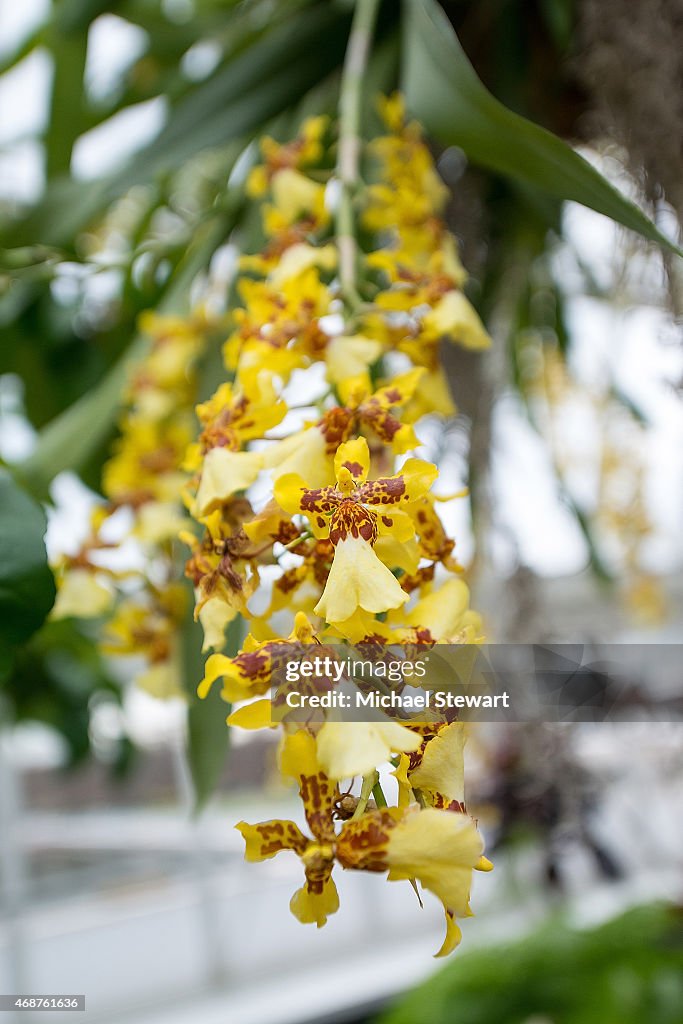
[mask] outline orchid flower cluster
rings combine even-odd
[[[106,502],[95,505],[88,535],[75,553],[62,555],[55,566],[59,593],[52,617],[102,618],[105,622],[101,647],[107,655],[141,659],[142,666],[134,678],[137,685],[159,699],[184,696],[177,639],[188,601],[179,561],[178,533],[187,522],[182,496],[188,473],[182,468],[185,454],[195,432],[194,406],[197,400],[196,366],[206,347],[207,335],[217,327],[199,310],[191,317],[163,316],[150,312],[141,315],[139,327],[149,342],[146,356],[137,364],[127,384],[119,426],[120,436],[103,471],[102,486]]]
[[[330,168],[335,126],[322,116],[306,120],[297,138],[284,145],[263,139],[263,162],[251,171],[246,191],[261,203],[265,244],[258,254],[242,257],[237,290],[240,300],[223,352],[228,378],[197,410],[201,432],[186,461],[192,476],[190,506],[202,536],[184,535],[192,549],[186,570],[194,586],[208,657],[200,697],[221,679],[223,699],[236,705],[227,722],[246,729],[276,727],[269,698],[278,651],[282,644],[353,643],[464,644],[478,641],[481,629],[432,491],[438,468],[413,454],[420,446],[414,423],[427,413],[448,414],[454,410],[438,356],[442,338],[478,350],[490,340],[462,289],[466,276],[441,215],[447,195],[416,122],[407,121],[399,95],[380,101],[387,132],[370,142],[364,155],[372,181],[352,196],[356,230],[353,289],[343,283],[339,213],[341,181]],[[305,881],[289,904],[297,919],[320,927],[339,906],[333,867],[386,873],[389,880],[408,880],[434,893],[443,905],[448,931],[438,955],[449,953],[460,940],[457,918],[468,914],[472,871],[490,868],[476,824],[465,808],[463,781],[464,725],[457,721],[406,725],[388,720],[383,723],[323,722],[280,726],[279,770],[298,785],[309,834],[287,819],[240,825],[248,860],[261,861],[289,849],[301,858]],[[315,373],[324,382],[322,395],[310,406],[309,420],[292,428],[292,402]],[[240,653],[223,654],[225,627],[239,615],[251,623]],[[382,766],[392,767],[398,795],[395,806],[388,806],[377,773]],[[257,505],[259,486],[268,492]]]

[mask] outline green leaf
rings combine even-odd
[[[202,652],[203,631],[199,623],[194,621],[194,595],[189,587],[188,607],[180,638],[181,644],[183,679],[188,701],[187,732],[187,758],[194,789],[196,812],[200,812],[215,789],[226,762],[229,748],[229,729],[226,723],[226,718],[230,711],[230,705],[224,702],[220,695],[220,687],[214,686],[204,700],[197,697],[197,686],[204,674],[204,656]],[[238,653],[241,635],[241,621],[239,617],[228,626],[224,652],[230,655]]]
[[[131,367],[145,354],[148,343],[146,338],[136,338],[125,354],[110,370],[101,382],[53,420],[41,431],[35,451],[17,471],[22,481],[37,497],[47,498],[51,481],[61,472],[68,469],[78,470],[106,439],[113,428]]]
[[[11,704],[13,721],[36,721],[55,729],[64,739],[68,747],[70,764],[74,764],[86,757],[90,749],[90,703],[94,697],[118,706],[121,702],[122,686],[111,677],[96,643],[87,633],[88,625],[71,618],[47,621],[17,653],[13,669],[2,685],[2,694]],[[130,753],[130,743],[123,735],[116,747],[116,767],[123,768]]]
[[[54,24],[64,33],[84,33],[92,21],[102,14],[116,12],[121,5],[121,0],[64,0],[56,6],[53,17]]]
[[[3,686],[11,675],[14,662],[14,652],[0,643],[0,690]],[[1,724],[4,711],[2,696],[0,693],[0,722]]]
[[[8,71],[15,67],[42,42],[43,32],[43,27],[39,26],[19,42],[17,46],[3,57],[0,61],[0,75],[4,75]]]
[[[8,665],[8,651],[23,643],[41,626],[54,602],[56,591],[53,576],[48,566],[44,537],[46,529],[46,516],[41,506],[22,490],[7,471],[0,468],[0,664]]]
[[[96,181],[83,183],[58,179],[50,183],[44,197],[24,218],[8,226],[3,244],[8,248],[33,244],[38,236],[44,244],[64,245],[103,209],[131,187],[178,168],[202,150],[225,145],[237,139],[262,130],[265,122],[298,101],[343,59],[350,13],[340,5],[328,3],[301,12],[295,17],[275,26],[188,93],[172,110],[166,125],[152,142],[137,153],[120,171]]]
[[[129,172],[137,181],[141,173],[140,164],[155,171],[178,165],[189,155],[209,146],[219,145],[259,125],[299,98],[343,57],[345,36],[341,29],[348,27],[348,16],[333,3],[306,10],[271,31],[237,56],[205,82],[201,84],[178,105],[168,123],[155,140],[136,157]]]
[[[84,125],[84,101],[83,90],[87,48],[87,34],[83,32],[61,32],[54,24],[47,39],[54,66],[48,125],[45,137],[46,169],[48,178],[69,172],[73,147]]]
[[[598,171],[565,143],[551,133],[509,110],[491,95],[478,78],[446,16],[436,0],[405,0],[403,71],[403,87],[410,110],[438,140],[445,144],[459,146],[472,162],[562,199],[575,201],[605,215],[679,255],[683,255],[683,251],[665,237],[640,209],[609,184]]]

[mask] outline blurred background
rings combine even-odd
[[[142,1024],[375,1020],[429,1024],[680,1024],[683,1020],[683,733],[680,720],[481,726],[468,747],[468,801],[487,838],[496,871],[477,878],[462,946],[446,967],[431,960],[442,923],[435,901],[420,911],[410,888],[366,876],[340,878],[342,909],[320,933],[300,926],[287,911],[299,864],[284,857],[253,868],[244,864],[234,822],[292,815],[296,801],[277,779],[271,733],[218,735],[208,773],[217,785],[201,816],[194,815],[197,764],[186,758],[187,707],[180,698],[162,702],[133,686],[140,660],[108,657],[99,650],[96,622],[47,619],[0,669],[0,993],[86,993],[86,1020]],[[102,467],[116,432],[117,403],[139,315],[148,308],[183,313],[200,301],[217,322],[228,307],[237,254],[254,235],[240,192],[260,134],[291,138],[304,115],[334,111],[353,4],[310,0],[0,0],[0,460],[19,471],[47,510],[47,549],[52,564],[80,549],[100,490]],[[657,646],[683,643],[683,377],[681,260],[601,214],[491,166],[462,145],[434,136],[434,155],[452,194],[448,217],[471,277],[468,293],[495,339],[485,356],[450,347],[443,354],[458,414],[450,420],[427,416],[418,426],[426,457],[440,462],[444,494],[469,484],[471,496],[444,505],[444,516],[492,642],[650,643],[654,670],[636,683],[649,697],[658,697]],[[507,107],[570,143],[671,240],[679,238],[683,204],[683,6],[676,0],[455,0],[441,4],[482,84]],[[368,119],[373,93],[395,89],[410,46],[414,63],[430,52],[405,26],[412,4],[383,3],[368,75]]]

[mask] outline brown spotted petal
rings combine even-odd
[[[335,840],[334,817],[335,806],[339,798],[339,791],[336,783],[330,780],[322,770],[318,760],[316,742],[314,736],[304,728],[285,734],[280,751],[279,766],[283,774],[297,780],[309,828],[319,844],[333,844]]]
[[[363,400],[358,408],[358,415],[365,425],[371,428],[385,444],[391,445],[396,453],[401,453],[417,446],[419,442],[411,425],[402,423],[393,410],[396,406],[403,405],[411,399],[419,381],[426,371],[422,368],[418,367],[396,378],[388,385],[379,389],[372,395]]]
[[[245,649],[236,656],[231,658],[219,653],[211,655],[207,660],[205,667],[205,675],[198,687],[198,696],[205,698],[216,679],[223,677],[222,696],[228,701],[240,701],[265,694],[270,688],[273,673],[288,657],[288,642],[284,640],[276,640],[258,643],[247,637]]]
[[[457,572],[458,564],[452,553],[456,544],[447,534],[434,506],[434,500],[431,495],[427,495],[411,507],[410,514],[414,519],[419,537],[421,552],[424,557],[436,562],[442,562],[447,569]]]
[[[358,502],[351,498],[341,500],[332,516],[330,526],[330,540],[334,546],[349,537],[360,538],[373,545],[377,538],[377,516]]]
[[[366,812],[359,818],[345,823],[338,837],[336,852],[339,863],[345,868],[378,872],[387,871],[389,867],[388,852],[391,833],[398,823],[402,812],[395,808],[384,808]]]
[[[370,454],[367,440],[361,436],[351,440],[347,441],[339,446],[334,457],[334,467],[337,480],[337,489],[339,493],[348,496],[354,491],[356,487],[366,481],[370,467]]]
[[[307,822],[311,831],[320,843],[334,843],[335,837],[334,820],[333,816],[335,805],[339,798],[338,785],[321,772],[314,775],[303,775],[299,777],[299,792],[303,803]]]
[[[419,442],[410,424],[402,424],[398,417],[392,413],[390,409],[384,408],[371,397],[359,407],[359,416],[364,426],[370,429],[386,444],[392,446],[395,452],[402,453],[417,446]]]
[[[301,923],[315,923],[319,929],[326,923],[328,917],[339,909],[339,899],[336,887],[332,877],[332,871],[334,864],[334,852],[332,846],[321,846],[311,843],[302,857],[306,880],[303,887],[295,892],[290,902],[290,910]]]
[[[235,827],[243,836],[246,844],[245,859],[254,862],[269,859],[284,850],[293,851],[302,856],[308,845],[309,841],[294,822],[284,819],[275,819],[253,825],[241,821]]]
[[[325,412],[318,425],[326,444],[326,449],[329,454],[334,455],[341,444],[348,440],[354,417],[353,411],[347,408],[337,406]]]
[[[357,488],[355,494],[357,500],[366,504],[384,506],[410,503],[422,498],[432,485],[438,474],[436,466],[419,459],[411,458],[406,461],[400,472],[390,477],[380,478],[374,481],[368,481]]]
[[[274,486],[274,496],[278,505],[291,515],[301,513],[307,516],[316,537],[321,538],[327,536],[330,516],[339,503],[339,495],[334,487],[325,487],[309,489],[301,476],[295,473],[288,473],[279,477]]]

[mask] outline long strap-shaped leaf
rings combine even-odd
[[[119,170],[96,181],[86,182],[63,179],[51,182],[46,194],[24,219],[8,226],[2,242],[7,248],[34,244],[37,237],[45,244],[61,246],[69,244],[75,234],[130,187],[148,181],[156,175],[173,171],[203,149],[225,145],[242,136],[261,131],[266,123],[298,101],[338,65],[342,59],[350,15],[344,6],[331,3],[314,5],[265,33],[207,80],[199,84],[180,101],[160,134]]]
[[[48,566],[44,538],[46,523],[45,513],[38,503],[22,490],[6,469],[0,467],[0,684],[5,673],[9,671],[14,651],[41,625],[53,604],[55,596],[55,586],[53,577]]]
[[[113,428],[123,398],[124,388],[132,367],[147,352],[148,340],[140,335],[133,341],[119,361],[112,366],[101,382],[43,428],[39,435],[36,449],[16,473],[33,495],[41,499],[47,498],[50,483],[56,475],[66,469],[77,470],[107,437]],[[208,222],[195,238],[177,269],[170,288],[160,307],[160,312],[170,313],[185,309],[187,304],[187,291],[196,274],[207,265],[212,254],[237,221],[241,211],[242,195],[236,195],[231,207],[224,215]]]
[[[472,162],[541,190],[563,200],[573,200],[607,216],[681,256],[683,251],[663,235],[644,213],[604,179],[601,174],[568,145],[548,131],[510,111],[491,95],[478,78],[446,16],[436,0],[404,0],[403,86],[410,110],[441,143],[459,146]]]

